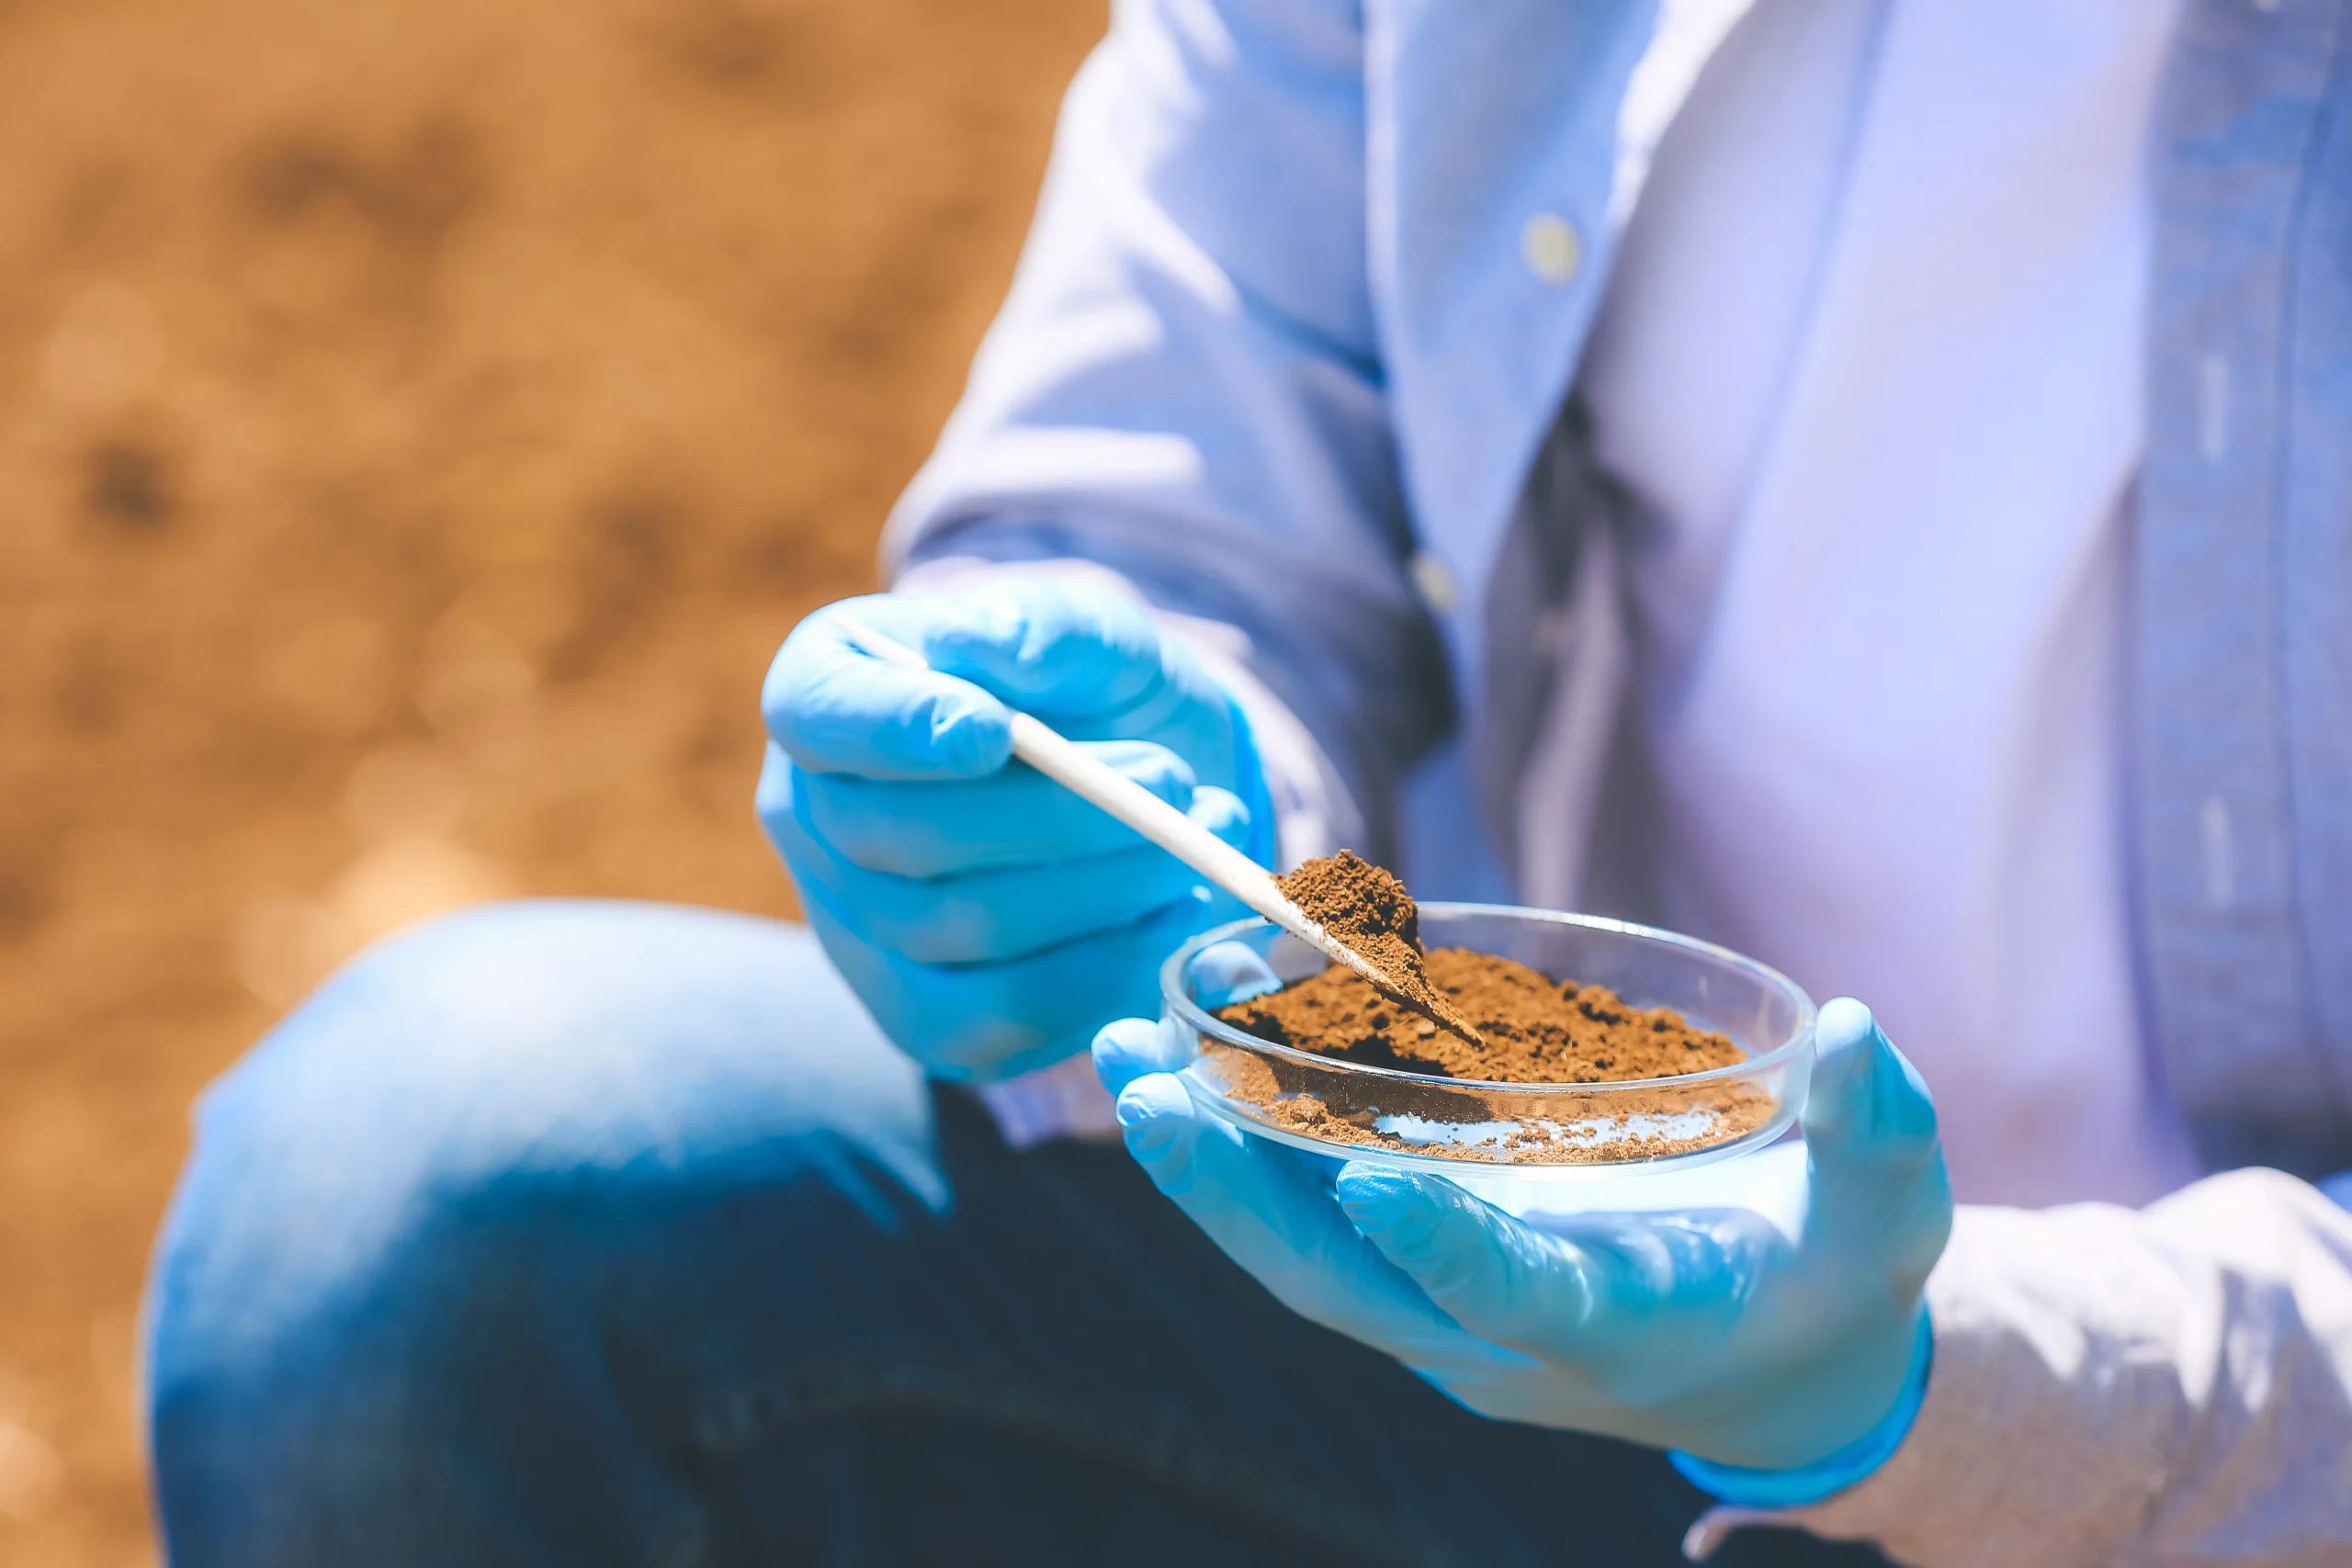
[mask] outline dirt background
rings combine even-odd
[[[113,1568],[154,1562],[135,1429],[134,1314],[145,1252],[182,1152],[190,1098],[329,966],[371,937],[433,910],[502,892],[623,895],[788,912],[791,896],[748,809],[760,744],[754,694],[773,645],[813,604],[869,584],[878,520],[927,447],[1012,268],[1063,85],[1105,21],[1102,0],[0,0],[0,1565]]]

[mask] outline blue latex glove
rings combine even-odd
[[[801,622],[777,654],[762,695],[771,744],[758,790],[758,811],[794,877],[807,915],[831,958],[891,1038],[939,1077],[984,1080],[1013,1075],[1080,1051],[1109,1019],[1158,1007],[1158,965],[1191,933],[1246,912],[1170,855],[1010,756],[1011,706],[1030,712],[1261,861],[1272,859],[1272,810],[1247,726],[1229,695],[1132,600],[1106,590],[1007,579],[962,592],[927,597],[875,595],[833,604]],[[909,671],[869,657],[843,638],[844,613],[925,654],[935,671]]]
[[[1188,1050],[1181,1032],[1137,1018],[1114,1022],[1096,1040],[1096,1067],[1114,1095],[1128,1147],[1159,1186],[1235,1260],[1300,1314],[1390,1354],[1465,1406],[1487,1416],[1615,1436],[1735,1466],[1781,1472],[1850,1460],[1901,1418],[1883,1450],[1899,1438],[1925,1373],[1924,1282],[1949,1234],[1952,1208],[1928,1092],[1860,1003],[1844,998],[1826,1006],[1808,1104],[1796,1240],[1748,1209],[1581,1214],[1531,1227],[1442,1179],[1304,1154],[1199,1114],[1172,1072]]]

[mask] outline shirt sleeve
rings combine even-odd
[[[1232,658],[1340,773],[1375,850],[1385,837],[1394,784],[1453,724],[1445,657],[1434,618],[1414,584],[1415,546],[1402,497],[1366,268],[1363,51],[1358,6],[1339,0],[1125,0],[1067,97],[1040,208],[1009,299],[978,355],[965,397],[885,532],[885,565],[895,573],[937,558],[1090,561],[1117,572],[1159,608],[1230,630]]]
[[[1717,1508],[1693,1528],[1690,1550],[1702,1557],[1730,1529],[1749,1522],[1802,1526],[1828,1538],[1870,1540],[1917,1568],[2035,1568],[2124,1562],[2143,1568],[2342,1563],[2352,1560],[2352,1218],[2309,1184],[2258,1168],[2211,1177],[2140,1212],[2087,1204],[2039,1212],[1965,1207],[1927,1292],[1936,1336],[1932,1376],[1907,1438],[1883,1468],[1851,1488],[1812,1506],[1775,1512]]]

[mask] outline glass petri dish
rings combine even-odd
[[[1703,1073],[1624,1082],[1529,1084],[1463,1080],[1351,1063],[1264,1041],[1215,1017],[1212,1010],[1241,996],[1237,980],[1260,991],[1320,972],[1328,961],[1312,948],[1255,917],[1202,933],[1173,953],[1160,972],[1166,1016],[1179,1026],[1192,1055],[1178,1075],[1201,1110],[1250,1134],[1324,1155],[1442,1174],[1560,1181],[1690,1167],[1728,1157],[1778,1140],[1802,1112],[1814,1055],[1815,1004],[1786,976],[1741,954],[1676,933],[1598,917],[1505,906],[1432,902],[1420,905],[1420,934],[1429,947],[1466,947],[1515,959],[1555,979],[1607,986],[1634,1006],[1673,1008],[1693,1024],[1726,1034],[1747,1059]]]

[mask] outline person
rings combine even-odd
[[[624,904],[497,906],[395,939],[336,976],[207,1097],[151,1283],[148,1390],[161,1523],[178,1568],[231,1563],[1659,1562],[1688,1548],[1733,1562],[2284,1564],[2352,1562],[2352,1221],[2316,1184],[2352,1166],[2352,104],[2346,0],[1596,0],[1595,4],[1131,0],[1071,88],[1032,241],[961,405],[884,536],[892,589],[803,622],[770,671],[760,809],[798,886],[809,927]],[[1007,759],[1012,710],[1035,712],[1269,865],[1348,843],[1400,868],[1416,892],[1623,910],[1749,951],[1826,996],[1804,1133],[1671,1203],[1516,1219],[1447,1182],[1292,1156],[1194,1117],[1153,1016],[1159,960],[1229,911],[1177,864]],[[844,637],[848,614],[922,649],[936,673],[884,666]]]

